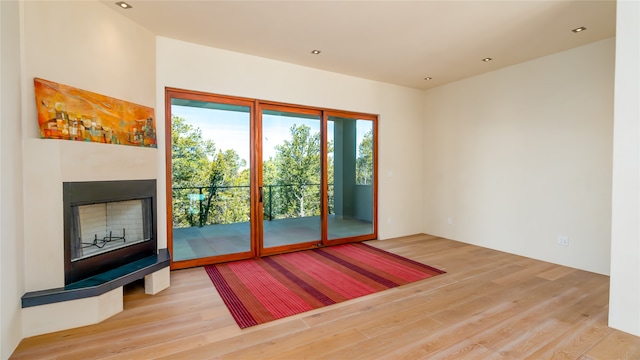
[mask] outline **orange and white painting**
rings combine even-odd
[[[140,105],[49,81],[35,77],[34,82],[39,128],[41,138],[70,140],[149,147],[157,147],[156,140],[156,126],[153,108]]]

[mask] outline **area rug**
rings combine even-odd
[[[443,271],[362,243],[354,243],[278,255],[255,259],[205,266],[206,271],[240,328],[245,328],[373,293],[424,279],[444,273]]]

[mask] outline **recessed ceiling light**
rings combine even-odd
[[[493,60],[492,58],[488,57],[484,58],[481,60],[484,62],[489,62]]]
[[[570,30],[575,33],[578,33],[586,30],[588,28],[584,27],[580,27]]]
[[[123,1],[119,1],[121,2],[116,2],[116,6],[117,5],[124,9],[129,9],[133,7],[127,3]]]
[[[321,51],[319,50],[312,50],[311,53],[317,55],[321,53]]]
[[[428,80],[426,81],[431,80],[432,80],[432,77],[425,77],[424,80]]]

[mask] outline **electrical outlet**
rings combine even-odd
[[[447,223],[448,225],[452,225],[453,223],[453,219],[450,217],[447,218]]]
[[[557,240],[558,244],[565,246],[568,246],[569,244],[569,238],[568,236],[558,235]]]

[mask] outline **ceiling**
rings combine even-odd
[[[157,35],[349,75],[413,88],[426,89],[610,37],[615,35],[616,0],[600,1],[509,0],[497,1],[268,1],[170,1],[126,0],[133,7],[127,10],[119,8],[112,0],[104,3]],[[578,33],[570,31],[582,25],[588,29]],[[310,52],[315,49],[322,51],[317,56]],[[494,60],[487,62],[481,61],[488,56]]]

